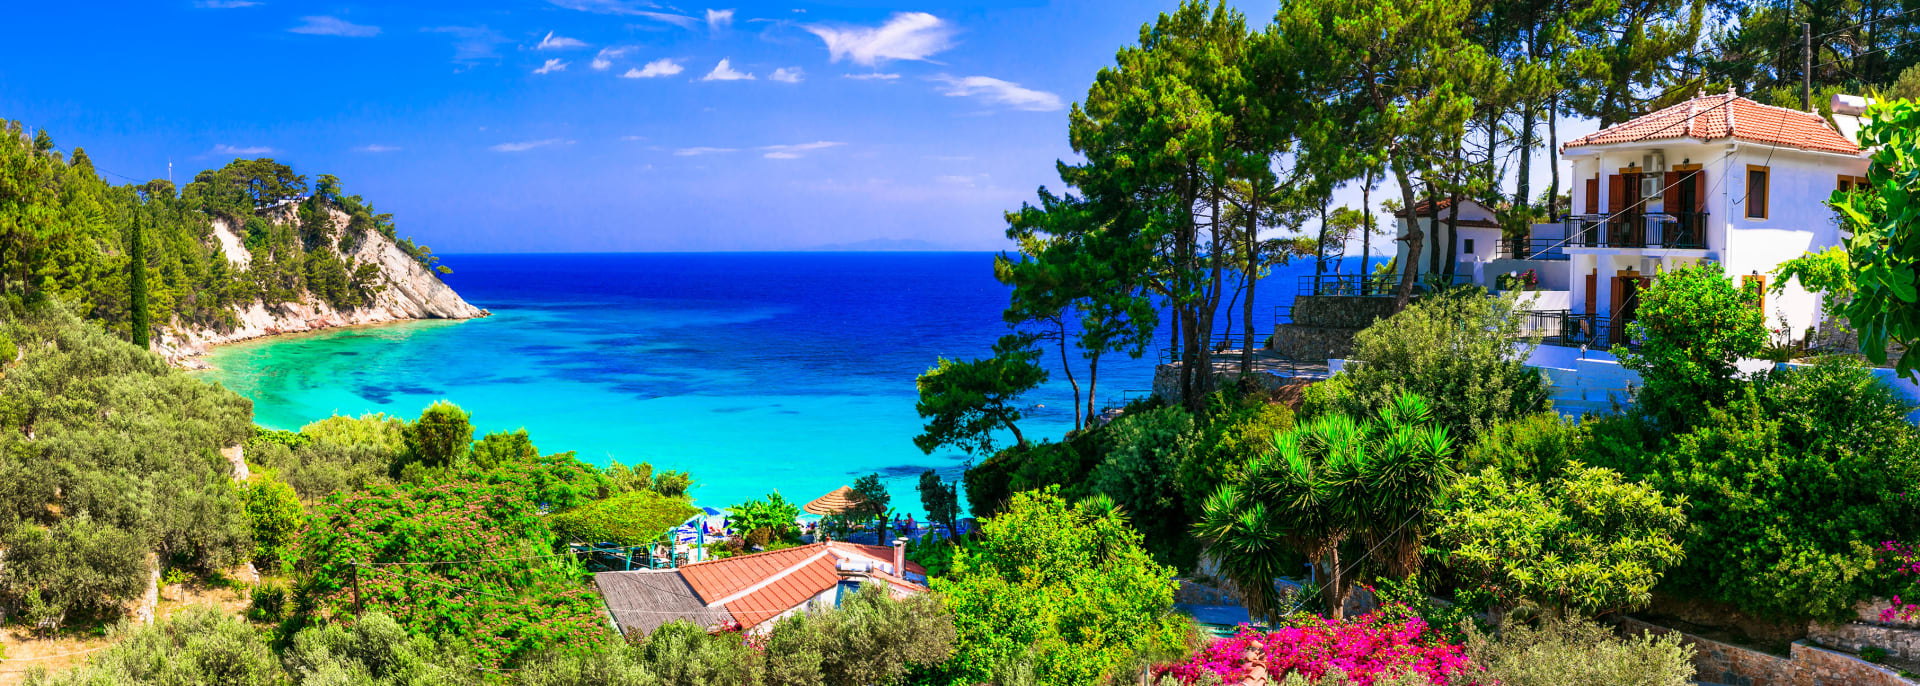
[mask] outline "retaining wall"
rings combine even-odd
[[[1790,656],[1785,657],[1715,641],[1629,617],[1615,620],[1621,632],[1626,635],[1675,633],[1680,635],[1682,643],[1693,646],[1695,651],[1696,681],[1734,686],[1913,686],[1914,682],[1902,678],[1893,670],[1870,663],[1853,656],[1815,646],[1804,640],[1793,642]]]

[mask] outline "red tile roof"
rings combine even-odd
[[[1720,95],[1698,97],[1567,142],[1561,150],[1582,146],[1684,138],[1706,141],[1726,138],[1826,152],[1859,155],[1862,149],[1836,131],[1819,115],[1761,104],[1752,100],[1729,93]]]
[[[691,588],[709,605],[723,601],[726,611],[744,627],[752,627],[800,605],[837,584],[841,578],[836,567],[844,558],[891,563],[891,547],[832,542],[823,542],[775,551],[744,555],[687,565],[678,570]],[[886,574],[876,569],[870,574],[901,588],[924,590],[926,586],[905,581],[897,574]],[[921,565],[907,561],[905,570],[924,576],[927,571]]]

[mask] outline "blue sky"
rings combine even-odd
[[[492,0],[422,3],[295,3],[270,0],[168,0],[104,7],[91,3],[36,3],[8,10],[10,22],[42,30],[12,32],[0,46],[0,116],[50,130],[61,148],[84,147],[102,170],[139,179],[165,177],[171,160],[176,181],[237,156],[270,156],[307,174],[332,173],[438,252],[785,250],[878,239],[913,240],[956,249],[1004,249],[1002,214],[1044,185],[1060,187],[1053,162],[1072,155],[1065,138],[1066,106],[1082,97],[1095,72],[1173,0],[898,4],[864,1],[708,6],[654,4],[638,0]],[[1236,2],[1258,24],[1271,17],[1275,2]]]

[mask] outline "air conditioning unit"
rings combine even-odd
[[[1642,156],[1642,174],[1640,178],[1640,196],[1644,199],[1652,199],[1660,196],[1663,188],[1662,184],[1666,170],[1664,152],[1660,150],[1654,150]]]
[[[1640,196],[1644,199],[1651,199],[1661,197],[1663,176],[1656,174],[1645,174],[1640,177]]]

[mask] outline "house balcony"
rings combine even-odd
[[[1655,213],[1644,212],[1630,212],[1608,215],[1576,215],[1567,218],[1567,231],[1563,250],[1573,253],[1625,252],[1678,253],[1694,252],[1704,257],[1707,249],[1706,238],[1709,215],[1704,212]]]

